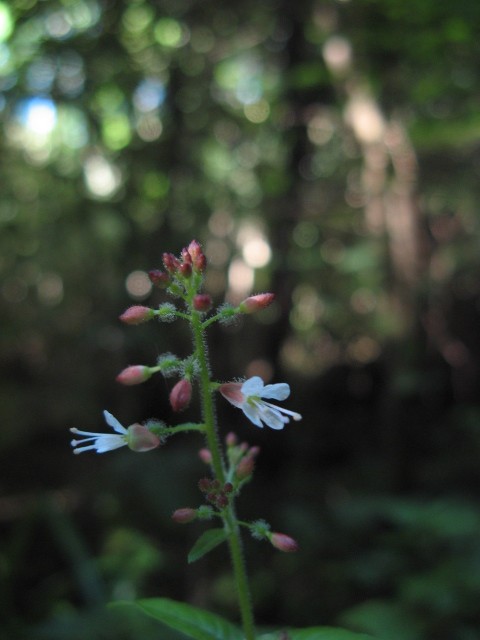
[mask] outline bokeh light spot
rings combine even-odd
[[[14,23],[12,15],[10,10],[8,6],[4,3],[0,1],[0,42],[7,40],[11,34],[13,30]]]
[[[52,99],[41,97],[34,97],[22,101],[17,111],[19,116],[20,121],[26,129],[33,133],[41,135],[48,135],[55,127],[57,119],[57,109],[55,104]]]
[[[262,99],[252,104],[246,104],[244,107],[244,113],[246,118],[251,122],[256,124],[264,122],[267,120],[270,114],[270,107],[268,103],[265,99]]]
[[[146,272],[139,270],[135,270],[128,275],[125,282],[126,289],[131,298],[138,300],[143,300],[151,293],[152,285]]]

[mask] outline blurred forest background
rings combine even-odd
[[[480,636],[480,305],[480,3],[474,0],[446,3],[435,0],[245,0],[238,2],[203,0],[14,0],[0,2],[0,180],[1,429],[0,434],[0,624],[5,640],[170,639],[179,637],[141,619],[122,619],[101,609],[106,601],[158,595],[178,598],[235,619],[236,609],[225,551],[220,550],[187,567],[186,554],[204,526],[176,526],[169,518],[174,508],[200,504],[196,483],[207,471],[196,455],[202,441],[195,435],[177,437],[164,448],[139,457],[124,449],[104,455],[72,456],[68,428],[107,431],[100,411],[108,408],[124,425],[154,417],[175,422],[167,403],[171,381],[156,377],[140,387],[120,388],[113,378],[128,364],[152,364],[163,351],[189,354],[189,338],[181,324],[122,327],[117,316],[133,303],[158,304],[164,296],[151,291],[144,272],[159,266],[162,251],[179,252],[193,237],[203,243],[210,265],[206,286],[216,302],[240,300],[251,292],[275,291],[275,306],[232,327],[212,330],[212,359],[219,380],[257,373],[272,381],[288,381],[293,389],[289,405],[305,418],[281,432],[255,429],[236,409],[219,402],[221,428],[262,447],[253,484],[244,490],[238,509],[245,519],[263,517],[300,541],[300,552],[288,556],[247,538],[245,543],[259,626],[339,625],[390,640],[478,640]],[[198,420],[198,404],[184,418]]]

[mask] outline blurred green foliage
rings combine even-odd
[[[247,489],[240,505],[246,518],[263,517],[301,541],[301,553],[286,558],[250,540],[246,545],[260,625],[341,625],[394,640],[476,640],[480,624],[479,391],[479,124],[480,4],[472,1],[332,0],[200,1],[13,0],[0,3],[0,174],[2,189],[0,208],[0,404],[3,424],[0,433],[0,618],[7,638],[169,638],[151,622],[98,613],[107,600],[154,596],[179,598],[235,618],[236,609],[225,557],[220,550],[189,568],[185,556],[202,528],[173,526],[168,517],[175,508],[200,502],[195,482],[206,472],[195,453],[202,443],[192,435],[142,459],[122,451],[103,457],[71,458],[67,428],[100,429],[102,408],[109,408],[125,424],[154,416],[170,421],[167,382],[151,381],[136,389],[118,389],[113,377],[129,363],[153,363],[160,352],[188,353],[188,337],[180,326],[121,328],[116,317],[132,302],[159,303],[161,295],[150,291],[144,271],[159,266],[162,251],[177,252],[195,236],[204,246],[211,265],[205,286],[217,302],[240,299],[252,291],[275,290],[277,302],[262,314],[232,328],[213,330],[212,355],[216,375],[223,380],[254,373],[291,382],[293,408],[305,415],[302,423],[280,434],[258,432],[227,407],[218,406],[223,426],[262,446],[254,487]]]

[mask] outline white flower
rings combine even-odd
[[[73,453],[78,454],[90,450],[96,450],[97,453],[104,453],[125,446],[127,446],[134,451],[139,452],[147,451],[157,447],[160,443],[160,439],[143,425],[137,424],[133,424],[127,428],[123,427],[115,417],[107,411],[103,411],[104,417],[107,424],[113,428],[117,435],[113,434],[97,433],[82,431],[75,428],[69,429],[72,433],[81,435],[86,437],[80,440],[72,440],[71,444],[74,448]]]
[[[277,406],[264,399],[285,400],[290,394],[289,384],[283,383],[265,385],[261,377],[255,376],[242,383],[227,383],[220,385],[219,390],[226,399],[233,405],[241,409],[250,421],[258,427],[263,428],[264,423],[271,428],[277,430],[283,429],[285,424],[289,423],[291,418],[296,421],[301,420],[302,416],[295,412]]]

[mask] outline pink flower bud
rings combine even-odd
[[[211,464],[212,462],[212,455],[210,450],[206,448],[202,448],[198,453],[200,459],[206,464]]]
[[[192,272],[192,267],[190,263],[185,262],[181,264],[180,265],[178,269],[179,272],[183,277],[188,278],[191,276]]]
[[[176,510],[171,516],[174,521],[178,523],[183,524],[188,523],[196,519],[197,515],[197,510],[190,508],[182,508]]]
[[[238,441],[236,434],[232,432],[229,432],[226,437],[225,440],[227,447],[231,447],[236,445]]]
[[[259,446],[252,446],[249,450],[247,455],[250,457],[254,458],[257,457],[261,450]]]
[[[249,456],[244,456],[240,461],[237,466],[236,471],[236,475],[238,479],[242,480],[249,477],[253,472],[255,463],[253,458]]]
[[[247,298],[240,303],[239,308],[241,312],[249,314],[250,313],[254,313],[263,309],[269,306],[273,301],[276,296],[272,293],[265,293],[256,295]]]
[[[192,257],[189,252],[188,248],[183,248],[181,252],[181,257],[184,263],[187,264],[192,265]]]
[[[211,296],[208,294],[196,294],[193,299],[193,305],[194,309],[201,312],[205,312],[209,311],[212,307],[213,303]]]
[[[136,365],[128,367],[119,373],[116,378],[116,381],[122,384],[127,385],[133,385],[140,384],[150,378],[152,374],[150,368],[142,365]]]
[[[273,533],[268,536],[272,545],[281,551],[286,552],[294,552],[298,550],[298,543],[292,538],[284,534],[280,533]]]
[[[187,408],[190,403],[192,394],[192,386],[189,380],[185,379],[182,379],[175,385],[170,393],[170,397],[169,398],[172,409],[176,412],[182,411]]]
[[[162,260],[165,268],[168,272],[173,274],[176,273],[180,265],[180,261],[171,253],[163,253]]]
[[[201,246],[196,240],[192,240],[188,247],[188,252],[191,257],[194,270],[201,273],[205,271],[206,265],[206,258],[202,250]]]
[[[223,488],[224,493],[228,494],[232,492],[233,490],[233,484],[230,482],[226,482]]]
[[[152,284],[157,287],[163,289],[167,287],[170,283],[170,278],[168,274],[159,270],[152,270],[147,273]]]
[[[123,322],[127,324],[136,325],[148,321],[154,317],[154,310],[150,308],[143,306],[139,305],[135,305],[128,308],[119,318]]]
[[[127,428],[128,434],[127,438],[128,440],[128,447],[135,452],[145,452],[158,447],[161,443],[160,438],[153,433],[145,426],[137,423]]]

